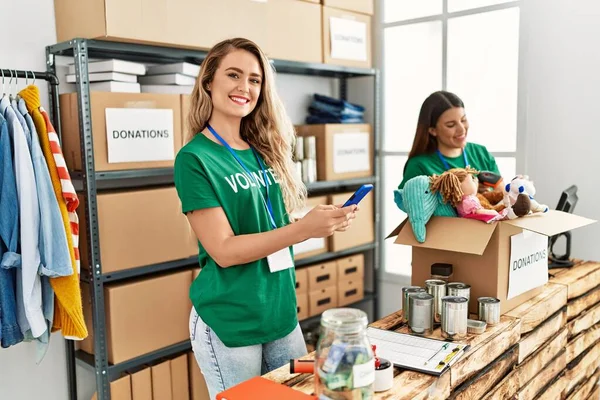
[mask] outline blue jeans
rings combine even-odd
[[[264,374],[285,365],[291,359],[300,357],[308,353],[299,324],[289,335],[269,343],[240,347],[226,347],[211,329],[200,318],[193,307],[190,318],[190,337],[196,360],[204,376],[209,391],[210,399],[215,400],[217,394],[250,378]]]

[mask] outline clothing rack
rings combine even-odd
[[[48,83],[49,97],[49,114],[51,121],[60,140],[62,139],[61,132],[59,98],[59,80],[55,74],[51,72],[41,72],[26,70],[0,69],[0,77],[1,83],[5,92],[10,90],[11,84],[17,86],[18,82],[12,83],[11,79],[25,78],[26,84],[33,84],[39,80],[44,81]],[[76,378],[75,353],[73,341],[66,339],[66,350],[67,370],[69,393],[71,399],[76,398],[76,387],[77,389]]]

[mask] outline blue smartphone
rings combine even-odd
[[[373,185],[371,184],[365,184],[360,187],[346,202],[342,207],[346,207],[352,205],[358,205],[361,200],[373,189]]]

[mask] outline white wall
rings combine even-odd
[[[525,170],[535,181],[538,200],[542,200],[553,208],[557,204],[561,191],[572,184],[578,185],[580,199],[575,211],[580,215],[600,221],[600,209],[597,205],[600,197],[600,179],[597,174],[600,169],[600,117],[598,97],[600,90],[600,50],[596,43],[600,33],[598,18],[600,14],[600,3],[596,0],[524,0],[522,8],[523,42],[526,47],[522,52],[524,69],[521,84],[527,97],[522,105],[520,127],[524,128],[526,148]],[[600,223],[573,231],[573,243],[572,256],[585,259],[600,260],[600,248],[597,244],[600,237]]]

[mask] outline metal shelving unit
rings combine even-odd
[[[101,172],[96,172],[95,168],[92,129],[88,63],[90,58],[115,58],[132,61],[152,63],[164,63],[185,61],[198,64],[205,58],[207,52],[198,50],[84,39],[74,39],[46,47],[47,69],[48,73],[55,73],[55,56],[72,57],[75,69],[83,170],[71,172],[76,189],[84,193],[86,204],[86,218],[88,244],[89,274],[81,279],[90,283],[92,300],[94,335],[94,356],[74,349],[72,341],[67,343],[68,370],[70,399],[77,399],[75,359],[92,366],[95,372],[98,396],[98,400],[110,400],[109,383],[118,378],[120,374],[189,350],[190,342],[184,342],[114,365],[108,363],[104,291],[106,284],[133,278],[150,276],[180,269],[191,268],[197,265],[195,257],[110,273],[103,273],[100,252],[101,240],[98,227],[97,192],[102,190],[147,187],[173,184],[173,168]],[[351,68],[340,66],[279,60],[273,60],[272,63],[278,73],[318,76],[339,79],[339,94],[342,99],[347,99],[347,80],[356,77],[369,77],[373,78],[374,98],[373,132],[374,136],[374,173],[373,177],[332,182],[316,182],[308,185],[309,194],[351,191],[366,183],[375,183],[375,242],[340,252],[331,252],[297,261],[299,267],[361,252],[372,254],[373,277],[371,287],[365,290],[365,298],[352,305],[372,304],[373,318],[378,317],[376,271],[379,267],[381,248],[378,244],[380,240],[381,187],[379,183],[381,160],[379,155],[381,139],[380,135],[379,72],[374,69]],[[58,110],[58,88],[51,87],[52,108]],[[316,321],[317,316],[304,320],[302,324]]]

